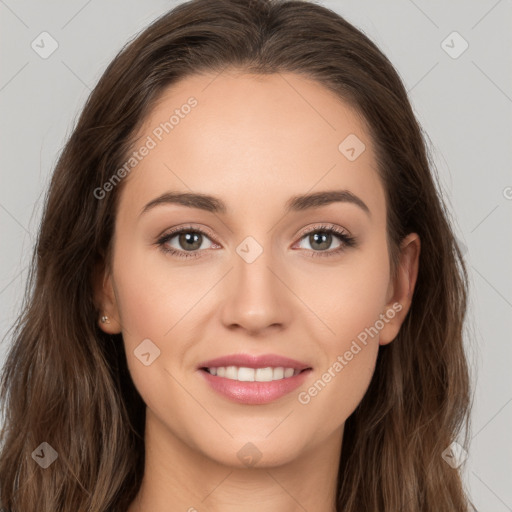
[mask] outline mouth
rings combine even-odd
[[[271,354],[267,355],[255,356],[244,354],[234,354],[234,355],[222,357],[201,363],[197,369],[212,390],[232,401],[248,405],[259,405],[271,402],[289,394],[304,382],[308,375],[312,372],[313,368],[308,364],[285,357]]]

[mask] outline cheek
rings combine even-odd
[[[384,241],[382,245],[375,244],[375,247],[353,251],[332,265],[317,265],[314,269],[310,263],[309,267],[293,278],[295,285],[294,290],[316,316],[317,338],[324,340],[326,350],[330,353],[337,352],[350,345],[351,340],[375,324],[385,307],[389,283],[389,271],[387,250]]]
[[[298,401],[303,410],[306,421],[314,422],[318,437],[328,435],[343,424],[356,408],[366,393],[374,372],[376,360],[379,349],[380,315],[383,311],[388,282],[386,261],[369,258],[367,262],[342,268],[336,274],[331,272],[328,280],[323,283],[323,293],[316,303],[316,307],[322,311],[319,315],[329,327],[331,332],[326,336],[324,330],[315,329],[316,348],[323,356],[312,381],[301,390]],[[323,418],[320,422],[312,418]]]
[[[302,388],[297,397],[300,416],[304,418],[305,424],[309,423],[310,429],[314,431],[316,439],[321,439],[330,435],[344,424],[360,403],[367,391],[374,372],[375,364],[378,352],[378,345],[356,346],[349,344],[346,351],[341,351],[331,359],[328,365],[318,371],[307,387]],[[346,356],[350,353],[350,359]]]
[[[150,257],[148,251],[134,249],[129,253],[123,250],[123,244],[119,243],[119,257],[114,260],[117,304],[121,320],[128,368],[134,384],[149,409],[157,411],[162,418],[171,411],[190,411],[191,404],[190,395],[177,383],[183,379],[177,374],[188,344],[172,342],[182,337],[182,329],[187,319],[186,314],[203,293],[189,281],[187,285],[182,273],[175,269],[171,272],[171,265],[164,256]],[[143,353],[149,355],[145,365]],[[168,424],[173,423],[173,419],[168,417]]]
[[[167,259],[165,255],[153,250],[133,248],[130,252],[125,249],[131,244],[120,242],[118,246],[118,257],[114,259],[117,304],[122,326],[123,336],[128,365],[135,384],[148,405],[155,390],[168,389],[173,380],[168,371],[174,373],[182,367],[184,358],[192,343],[190,334],[191,324],[198,325],[195,320],[202,310],[200,300],[212,285],[212,276],[205,265],[201,271],[186,270]],[[156,361],[146,367],[137,356],[144,353],[141,348],[147,346],[150,353],[149,359]],[[158,358],[153,358],[153,354],[157,354]]]
[[[194,283],[191,274],[187,272],[188,280],[184,279],[178,268],[172,270],[172,263],[168,262],[164,255],[158,254],[156,249],[152,249],[150,254],[147,248],[138,249],[133,248],[129,253],[125,252],[123,256],[118,257],[114,264],[118,307],[124,331],[130,343],[138,343],[146,338],[162,340],[199,298],[201,294],[198,288],[198,282]],[[122,249],[123,244],[119,243],[119,254],[123,254]]]
[[[316,345],[323,357],[312,382],[300,390],[298,401],[307,413],[305,417],[314,418],[322,417],[325,421],[318,423],[319,434],[326,434],[338,427],[350,416],[365,395],[373,375],[379,348],[379,333],[382,326],[380,316],[384,311],[389,280],[389,267],[385,243],[382,239],[382,244],[371,250],[360,251],[341,263],[338,267],[323,268],[310,277],[300,293],[323,322],[315,322],[310,333],[316,341]],[[330,329],[326,336],[325,326]]]

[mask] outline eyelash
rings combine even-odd
[[[301,234],[299,241],[311,234],[319,232],[329,234],[333,234],[341,240],[342,244],[337,249],[326,251],[319,251],[307,250],[312,252],[311,257],[328,257],[337,255],[348,248],[356,246],[356,238],[348,235],[348,234],[335,226],[329,225],[323,225]],[[200,250],[192,251],[183,251],[170,248],[165,244],[177,235],[184,233],[199,233],[211,239],[210,234],[199,228],[191,226],[186,226],[169,232],[160,237],[156,243],[163,252],[179,258],[191,258],[199,257]]]

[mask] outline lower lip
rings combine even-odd
[[[239,403],[251,405],[257,405],[269,403],[291,392],[300,386],[312,370],[308,369],[292,377],[269,382],[241,381],[215,376],[204,370],[199,370],[211,387],[216,391],[231,400]]]

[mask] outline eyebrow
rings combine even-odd
[[[292,196],[285,204],[285,209],[286,213],[293,212],[297,212],[329,205],[333,203],[350,203],[355,205],[362,209],[367,215],[371,217],[370,210],[363,200],[348,190],[332,190],[330,191],[324,191],[302,195]],[[213,213],[219,213],[226,214],[228,210],[227,206],[221,199],[207,194],[169,191],[165,193],[146,204],[139,215],[141,215],[160,205],[175,204],[191,208],[201,209]]]

